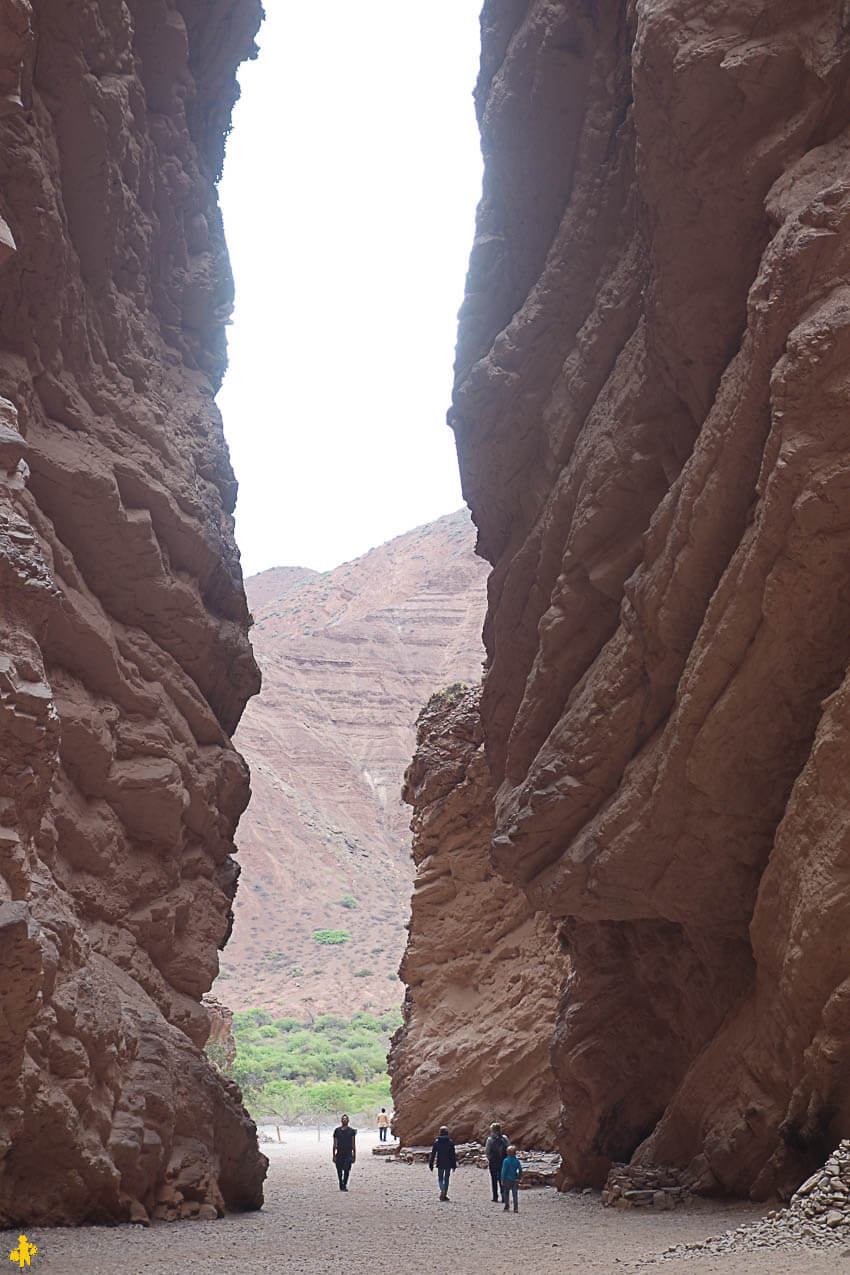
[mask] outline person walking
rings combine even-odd
[[[501,1171],[502,1164],[508,1150],[508,1139],[502,1134],[500,1124],[494,1122],[490,1127],[490,1133],[485,1143],[485,1155],[487,1159],[491,1182],[493,1202],[499,1202],[500,1197]]]
[[[390,1119],[383,1106],[377,1117],[377,1125],[379,1133],[379,1139],[382,1143],[387,1141],[387,1133],[390,1123]]]
[[[502,1163],[501,1170],[501,1180],[504,1203],[504,1211],[508,1211],[510,1194],[513,1193],[513,1206],[514,1212],[518,1212],[518,1183],[522,1175],[522,1166],[516,1155],[516,1147],[512,1145],[507,1148],[507,1153]]]
[[[450,1137],[446,1126],[441,1126],[438,1137],[433,1144],[429,1161],[429,1168],[432,1172],[436,1161],[438,1171],[438,1182],[440,1190],[440,1201],[448,1201],[448,1192],[449,1180],[451,1171],[457,1168],[457,1163],[454,1143]]]
[[[347,1185],[351,1168],[356,1160],[356,1130],[350,1127],[348,1114],[342,1114],[340,1126],[333,1131],[333,1145],[332,1160],[336,1167],[341,1191],[347,1191]]]

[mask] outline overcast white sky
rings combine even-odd
[[[260,58],[241,69],[242,97],[236,108],[220,192],[237,291],[234,325],[229,329],[230,368],[219,399],[238,483],[237,532],[246,576],[277,564],[329,568],[462,504],[453,437],[446,424],[456,326],[481,183],[480,151],[471,95],[478,69],[480,0],[324,0],[321,4],[266,0],[267,17],[259,36]]]

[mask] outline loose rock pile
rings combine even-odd
[[[788,1247],[792,1245],[813,1249],[829,1246],[842,1249],[841,1256],[850,1257],[850,1140],[843,1140],[822,1168],[804,1182],[793,1196],[787,1208],[771,1211],[760,1221],[709,1239],[699,1244],[691,1244],[668,1250],[662,1255],[665,1259],[706,1253],[724,1253],[743,1249]]]
[[[483,1146],[480,1142],[455,1143],[455,1151],[458,1165],[478,1164],[482,1163],[486,1168],[486,1160],[483,1156]],[[431,1153],[431,1146],[422,1146],[402,1147],[398,1149],[398,1159],[405,1163],[427,1163]]]
[[[561,1156],[557,1153],[530,1150],[517,1153],[523,1169],[523,1173],[519,1183],[520,1187],[549,1186],[554,1186],[557,1174],[561,1165]]]
[[[624,1210],[635,1207],[661,1209],[670,1209],[691,1199],[692,1180],[682,1170],[669,1166],[630,1166],[615,1164],[610,1171],[600,1199],[603,1206]]]
[[[560,1154],[535,1150],[521,1151],[516,1154],[523,1167],[523,1174],[519,1184],[520,1188],[554,1185],[561,1162]],[[430,1145],[411,1147],[373,1148],[373,1154],[382,1154],[394,1161],[406,1163],[428,1163],[431,1150]],[[480,1168],[487,1168],[487,1161],[481,1142],[456,1143],[455,1150],[458,1165],[474,1165]]]

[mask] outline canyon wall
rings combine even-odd
[[[488,859],[493,826],[493,796],[479,712],[480,688],[459,695],[445,692],[431,697],[417,724],[417,751],[405,777],[404,797],[413,807],[413,855],[416,871],[407,946],[399,973],[407,985],[403,1024],[394,1038],[389,1059],[395,1109],[394,1132],[406,1145],[429,1144],[445,1122],[456,1140],[485,1140],[492,1122],[500,1122],[505,1133],[524,1147],[550,1148],[555,1145],[560,1103],[549,1057],[560,988],[567,973],[554,922],[546,913],[536,913],[524,895],[494,875]]]
[[[213,1216],[225,1209],[260,1206],[265,1162],[235,1086],[217,1076],[202,1054],[210,1023],[200,1000],[217,972],[217,949],[228,937],[236,878],[232,837],[249,794],[247,769],[228,739],[259,679],[247,639],[248,618],[231,520],[236,490],[213,397],[225,366],[224,327],[233,294],[215,191],[240,60],[251,55],[261,12],[257,0],[133,0],[72,4],[64,0],[0,0],[0,625],[0,932],[0,1225]]]
[[[690,1165],[704,1188],[765,1195],[788,1192],[850,1129],[850,792],[847,763],[850,722],[850,463],[847,422],[850,405],[850,14],[844,0],[555,0],[486,0],[477,102],[485,161],[484,188],[459,331],[452,423],[481,553],[493,564],[485,636],[489,662],[480,712],[494,795],[492,862],[500,876],[561,927],[571,966],[551,1050],[563,1105],[565,1182],[600,1182],[612,1158]]]

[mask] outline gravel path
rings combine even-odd
[[[330,1132],[285,1130],[285,1144],[264,1147],[271,1160],[264,1210],[209,1222],[189,1222],[136,1227],[27,1230],[30,1240],[39,1246],[31,1271],[75,1275],[203,1275],[227,1271],[265,1275],[347,1275],[396,1275],[449,1270],[455,1275],[478,1275],[495,1267],[522,1275],[584,1275],[588,1272],[636,1275],[827,1275],[850,1269],[850,1260],[835,1251],[814,1254],[798,1248],[722,1255],[702,1253],[660,1261],[660,1254],[670,1246],[695,1242],[759,1218],[762,1208],[704,1202],[668,1213],[618,1212],[600,1207],[597,1196],[560,1195],[550,1188],[521,1191],[519,1214],[507,1213],[490,1201],[488,1176],[476,1168],[462,1168],[453,1176],[449,1204],[439,1203],[436,1176],[421,1165],[389,1164],[369,1154],[377,1134],[360,1133],[360,1157],[352,1172],[348,1193],[339,1192],[330,1158]],[[2,1232],[0,1269],[18,1269],[7,1262],[18,1232]]]

